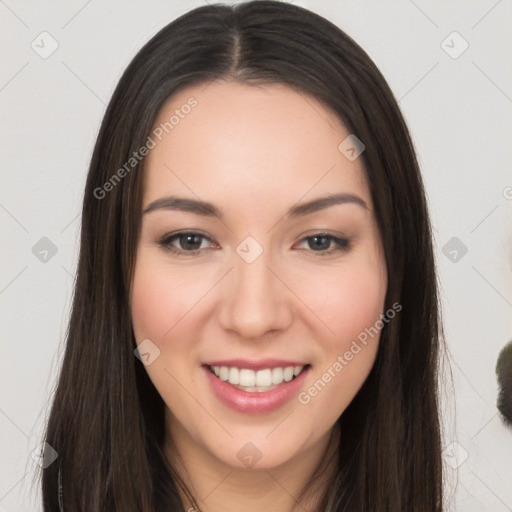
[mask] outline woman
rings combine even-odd
[[[124,72],[105,114],[91,161],[83,205],[80,256],[64,360],[46,432],[46,441],[59,455],[42,473],[44,510],[159,511],[177,510],[442,511],[442,465],[437,383],[438,353],[442,338],[430,225],[422,179],[408,131],[389,87],[366,53],[340,29],[312,12],[287,3],[260,1],[233,6],[211,5],[192,10],[165,27],[144,46]]]

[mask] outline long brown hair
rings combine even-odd
[[[44,511],[86,512],[96,511],[149,512],[184,510],[176,488],[182,484],[163,454],[165,405],[136,356],[129,299],[140,226],[143,159],[116,181],[111,178],[147,140],[159,110],[170,95],[187,86],[223,78],[247,84],[285,84],[302,94],[312,95],[339,116],[346,128],[366,145],[362,156],[385,252],[388,277],[386,309],[399,302],[403,310],[383,327],[376,362],[363,386],[338,421],[342,438],[337,454],[339,470],[333,475],[321,508],[327,511],[441,511],[443,488],[438,388],[439,351],[443,340],[431,229],[423,183],[409,132],[390,88],[369,56],[342,30],[317,14],[288,3],[265,0],[234,5],[210,5],[191,10],[163,28],[138,52],[119,81],[101,124],[88,173],[83,203],[79,262],[64,356],[44,439],[59,454],[57,460],[41,472]]]

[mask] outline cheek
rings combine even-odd
[[[184,269],[180,270],[165,264],[165,260],[147,253],[142,250],[136,264],[132,290],[131,305],[132,319],[135,336],[138,343],[144,339],[149,338],[163,349],[166,341],[171,337],[170,330],[174,334],[174,326],[178,325],[181,321],[211,286],[207,276],[200,280],[194,277],[194,269]]]
[[[380,317],[384,310],[387,280],[385,271],[380,263],[370,265],[366,264],[353,264],[325,269],[321,272],[317,271],[314,276],[304,274],[296,283],[301,297],[314,314],[317,320],[324,324],[325,335],[323,339],[333,348],[340,349],[348,342],[355,338],[366,328],[374,324]]]
[[[159,356],[145,368],[154,385],[167,403],[175,403],[181,397],[179,382],[185,382],[184,370],[188,365],[182,364],[185,358],[193,358],[194,354],[185,335],[181,336],[180,329],[186,327],[186,319],[181,322],[198,298],[200,291],[192,278],[186,273],[178,272],[148,250],[142,249],[138,254],[133,281],[131,303],[132,324],[137,345],[146,339],[150,339],[160,350]],[[181,338],[185,341],[180,343]]]
[[[322,417],[325,422],[335,422],[351,402],[367,378],[374,363],[378,348],[381,330],[374,328],[384,312],[387,283],[386,274],[379,265],[358,268],[354,266],[334,273],[324,282],[322,297],[318,299],[319,289],[317,284],[317,299],[313,306],[329,330],[324,329],[325,335],[318,338],[322,348],[322,354],[315,371],[311,376],[299,397],[299,402],[303,404],[311,417]]]
[[[363,330],[376,322],[383,311],[386,288],[385,282],[381,278],[379,274],[374,271],[369,271],[362,273],[351,273],[340,277],[339,282],[333,281],[328,298],[328,305],[326,312],[335,332],[344,339],[347,337],[354,338]]]
[[[136,340],[139,342],[146,338],[150,338],[154,343],[159,344],[160,338],[170,327],[170,322],[172,319],[165,314],[173,309],[169,308],[170,292],[171,289],[165,285],[165,280],[156,278],[156,269],[151,270],[151,265],[146,265],[143,259],[137,263],[133,283],[131,305],[133,326]]]

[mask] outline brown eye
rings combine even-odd
[[[306,241],[309,249],[313,252],[318,253],[318,256],[329,255],[339,251],[347,252],[351,246],[350,240],[336,237],[326,233],[318,233],[304,238],[303,237],[302,242]]]
[[[174,234],[166,235],[159,240],[158,244],[166,250],[176,253],[190,253],[194,254],[200,251],[206,247],[201,247],[203,241],[211,241],[208,237],[197,232],[180,232]]]

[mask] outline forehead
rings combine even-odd
[[[231,205],[262,206],[262,200],[269,204],[295,203],[304,196],[308,199],[325,193],[342,192],[359,194],[370,207],[371,201],[361,157],[351,162],[337,148],[349,133],[336,115],[311,96],[282,84],[256,86],[223,81],[215,81],[185,88],[168,99],[158,114],[152,133],[160,133],[161,140],[152,135],[156,145],[146,157],[144,183],[145,204],[166,193],[188,193],[215,202],[232,201]]]

